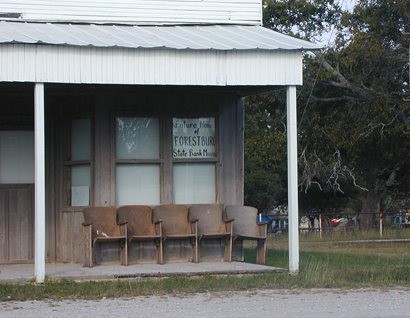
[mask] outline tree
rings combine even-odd
[[[311,54],[306,56],[304,75],[304,86],[298,93],[300,170],[299,177],[302,196],[302,207],[344,207],[352,202],[363,212],[387,211],[395,205],[405,204],[410,190],[410,149],[408,56],[409,52],[409,21],[410,3],[406,0],[363,0],[358,2],[352,13],[340,11],[334,1],[265,1],[264,21],[266,25],[277,30],[309,38],[317,36],[331,23],[337,22],[340,17],[339,34],[335,45],[313,58]],[[257,206],[267,206],[269,196],[277,201],[286,199],[286,149],[284,120],[285,114],[283,92],[277,91],[248,100],[246,123],[246,158],[245,181],[247,190],[254,189],[246,195],[247,203],[252,204],[257,196]],[[370,226],[370,218],[362,217],[362,227],[367,230]],[[261,176],[265,184],[257,186],[257,175]],[[254,197],[252,193],[262,190]],[[318,10],[312,13],[312,6]],[[275,141],[275,146],[268,145]]]
[[[245,121],[245,200],[246,204],[254,206],[261,210],[286,201],[287,192],[286,169],[286,117],[280,104],[284,102],[284,92],[267,93],[247,98],[245,106],[246,110]]]
[[[248,98],[246,102],[245,133],[245,203],[257,207],[262,210],[272,206],[273,204],[287,202],[287,172],[286,149],[286,99],[284,90],[275,91]],[[305,38],[317,37],[339,18],[340,9],[335,0],[325,0],[317,1],[305,0],[275,1],[269,0],[264,2],[264,13],[263,18],[264,26],[280,32]]]
[[[401,201],[408,196],[410,171],[410,148],[409,103],[405,98],[409,96],[408,59],[409,40],[404,33],[409,32],[409,21],[410,3],[405,0],[398,1],[376,0],[361,0],[355,7],[353,13],[344,13],[342,26],[349,36],[339,36],[336,46],[327,52],[326,59],[322,59],[322,70],[312,91],[311,100],[302,125],[304,131],[302,160],[303,170],[302,179],[305,189],[314,184],[339,192],[361,201],[361,212],[376,212],[388,210],[391,203]],[[363,216],[361,225],[365,230],[370,228],[370,218]]]

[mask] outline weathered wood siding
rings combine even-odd
[[[21,13],[21,20],[28,21],[48,21],[71,22],[148,24],[172,24],[207,23],[232,24],[261,24],[261,16],[262,4],[261,0],[119,0],[113,1],[103,0],[2,0],[0,8],[0,13]]]
[[[39,45],[10,44],[0,46],[0,81],[9,82],[31,82],[89,84],[127,84],[150,85],[232,86],[239,85],[302,85],[302,51],[268,51],[264,50],[246,51],[184,50],[156,49],[139,49],[78,47]]]
[[[67,120],[81,116],[92,118],[94,130],[93,135],[94,145],[92,205],[107,206],[115,205],[115,175],[113,123],[114,116],[118,114],[131,114],[137,116],[151,116],[163,118],[163,141],[166,154],[161,169],[164,181],[161,188],[163,204],[172,203],[173,198],[172,167],[172,138],[171,117],[176,116],[214,116],[217,124],[219,158],[216,167],[216,194],[218,202],[228,204],[243,204],[243,106],[241,98],[234,93],[229,93],[223,90],[191,88],[192,89],[151,87],[87,86],[65,85],[46,86],[46,146],[47,169],[46,174],[47,186],[46,229],[47,245],[46,250],[48,262],[72,262],[83,263],[83,229],[81,225],[83,221],[82,208],[65,207],[63,194],[64,176],[63,165],[64,139]],[[0,185],[0,263],[33,261],[33,228],[34,224],[33,185]],[[4,104],[0,109],[0,129],[33,129],[33,107],[32,102],[33,86],[29,84],[1,84],[0,91]],[[166,255],[166,261],[188,260],[191,255],[189,242],[176,242],[168,246],[169,250]],[[202,260],[217,260],[223,257],[223,245],[217,242],[204,247],[208,250],[202,254]],[[146,245],[143,250],[137,250],[131,253],[131,258],[138,262],[153,261],[153,246]]]
[[[24,262],[32,260],[34,251],[33,247],[34,237],[33,231],[34,229],[34,204],[33,185],[0,185],[0,259],[0,263],[17,262]]]
[[[169,150],[161,167],[163,181],[161,190],[162,204],[172,203],[172,152],[171,133],[170,119],[174,116],[215,116],[218,123],[219,159],[217,166],[217,202],[229,204],[243,204],[243,105],[241,99],[234,94],[192,90],[151,88],[147,89],[127,88],[91,89],[88,93],[86,88],[81,93],[71,86],[67,91],[62,90],[49,96],[57,113],[55,120],[61,124],[56,125],[54,135],[56,136],[55,145],[62,145],[64,125],[59,120],[64,120],[77,113],[92,113],[91,117],[94,122],[94,177],[93,198],[95,206],[115,206],[115,175],[113,119],[117,114],[131,114],[137,116],[151,116],[168,119],[163,121],[163,136],[164,150],[169,144]],[[55,245],[57,262],[83,262],[82,212],[81,208],[64,208],[61,191],[64,176],[61,166],[61,149],[56,152],[56,181],[55,188],[60,197],[56,207],[56,231]],[[191,255],[189,242],[173,242],[168,244],[165,256],[166,261],[174,261],[189,260]],[[155,262],[153,246],[146,245],[143,250],[136,250],[134,246],[130,256],[130,262]],[[217,241],[217,245],[208,246],[208,252],[203,255],[203,260],[217,260],[223,257],[223,246]],[[115,261],[118,257],[112,257]]]

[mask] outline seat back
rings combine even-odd
[[[198,234],[200,235],[207,234],[226,233],[226,227],[223,221],[223,206],[219,204],[196,204],[189,207],[189,219],[192,220],[198,219]]]
[[[90,207],[83,210],[83,214],[85,223],[91,223],[93,232],[92,231],[92,236],[95,237],[99,236],[104,237],[105,235],[110,236],[121,236],[120,228],[117,224],[116,208],[112,207]]]
[[[120,224],[127,221],[127,232],[129,236],[153,236],[156,234],[155,230],[155,226],[152,221],[152,211],[151,207],[147,206],[139,205],[131,205],[127,206],[122,206],[117,210],[118,216],[118,221]]]
[[[229,205],[225,207],[225,218],[230,219],[234,219],[233,226],[233,235],[235,236],[239,235],[240,236],[247,236],[249,237],[260,236],[259,229],[256,223],[256,218],[258,212],[256,208],[247,206],[237,206]]]
[[[154,216],[154,221],[163,220],[163,236],[169,235],[192,234],[191,226],[188,219],[188,207],[184,205],[171,204],[169,205],[163,205],[155,207],[153,212]]]

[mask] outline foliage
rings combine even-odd
[[[320,1],[266,1],[264,20],[267,26],[277,30],[311,37],[321,33],[328,23],[338,22],[339,33],[335,45],[314,56],[310,54],[305,57],[304,86],[298,93],[300,171],[299,176],[303,209],[316,208],[326,209],[330,207],[343,209],[347,205],[354,206],[359,210],[375,212],[407,207],[410,188],[410,133],[409,116],[410,112],[409,71],[408,57],[410,36],[404,34],[410,31],[410,3],[406,0],[389,1],[385,0],[360,0],[352,12],[341,12],[334,2]],[[263,115],[269,114],[271,123],[283,122],[285,114],[283,97],[275,91],[259,99],[250,99],[248,108],[253,110],[246,120],[257,118],[262,128],[264,123]],[[279,192],[283,198],[286,191],[286,168],[283,163],[271,158],[267,175],[278,174],[271,180],[281,181]],[[285,161],[285,132],[281,126],[270,125],[269,134],[282,134],[282,143],[277,150]],[[246,170],[251,176],[246,177],[246,182],[258,180],[252,178],[252,171],[264,174],[259,170]],[[256,129],[249,135],[264,138]],[[271,192],[270,184],[262,186]],[[246,183],[246,188],[257,188]],[[316,4],[315,14],[310,10]],[[276,140],[271,136],[264,141]],[[252,202],[252,198],[247,198],[247,202]],[[286,20],[287,13],[292,17]],[[248,147],[253,141],[247,141]],[[257,167],[264,167],[262,162]]]
[[[409,93],[408,62],[409,39],[402,33],[410,31],[409,19],[410,5],[409,1],[399,1],[373,0],[371,1],[359,1],[353,12],[344,14],[342,28],[349,31],[350,37],[339,38],[336,47],[329,49],[323,62],[317,83],[313,89],[309,109],[302,127],[304,133],[301,142],[308,155],[303,168],[308,170],[303,181],[308,188],[310,180],[316,180],[323,184],[331,185],[331,190],[343,193],[362,202],[362,210],[366,212],[376,212],[390,209],[389,204],[405,199],[410,191],[410,156],[409,103],[406,99]],[[312,164],[320,162],[320,169],[312,169]],[[329,176],[338,178],[327,183]],[[335,174],[335,168],[339,169]]]
[[[246,102],[245,135],[245,203],[257,207],[262,210],[287,201],[287,172],[286,149],[286,106],[285,90],[279,89],[274,91],[247,98]],[[339,19],[340,9],[335,0],[323,0],[319,1],[303,0],[277,1],[269,0],[264,2],[264,13],[263,18],[264,26],[280,32],[301,37],[308,38],[319,35]]]
[[[284,102],[284,91],[279,91],[269,94],[263,94],[251,97],[246,100],[245,141],[245,202],[256,207],[261,210],[279,203],[286,201],[286,125],[286,119],[280,104]]]
[[[336,0],[265,0],[263,3],[264,8],[263,15],[263,25],[279,32],[297,36],[302,38],[311,39],[317,36],[320,36],[322,32],[328,30],[330,25],[336,24],[340,16],[340,8]]]

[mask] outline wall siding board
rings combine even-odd
[[[101,0],[3,0],[0,9],[0,13],[22,13],[21,20],[28,21],[84,22],[101,23],[148,24],[178,24],[197,23],[242,24],[261,25],[262,0],[119,0],[115,1]]]
[[[33,198],[33,186],[28,187],[21,187],[11,188],[9,191],[9,213],[13,214],[9,219],[9,233],[13,233],[11,238],[9,238],[9,260],[14,261],[29,260],[33,259],[33,235],[34,221]]]
[[[8,190],[3,188],[0,188],[0,242],[0,263],[7,261],[8,261],[8,246],[9,238],[8,223],[9,223],[8,219],[9,215],[8,202]]]
[[[245,112],[243,97],[237,101],[236,108],[236,142],[235,165],[235,169],[236,183],[235,192],[236,196],[235,200],[235,204],[240,205],[244,205],[244,118],[244,110]]]
[[[240,86],[249,85],[302,85],[302,51],[266,51],[262,50],[221,52],[214,50],[181,50],[159,49],[138,49],[79,47],[19,44],[0,45],[0,81],[9,82],[34,82],[92,84],[123,84],[156,85]]]

